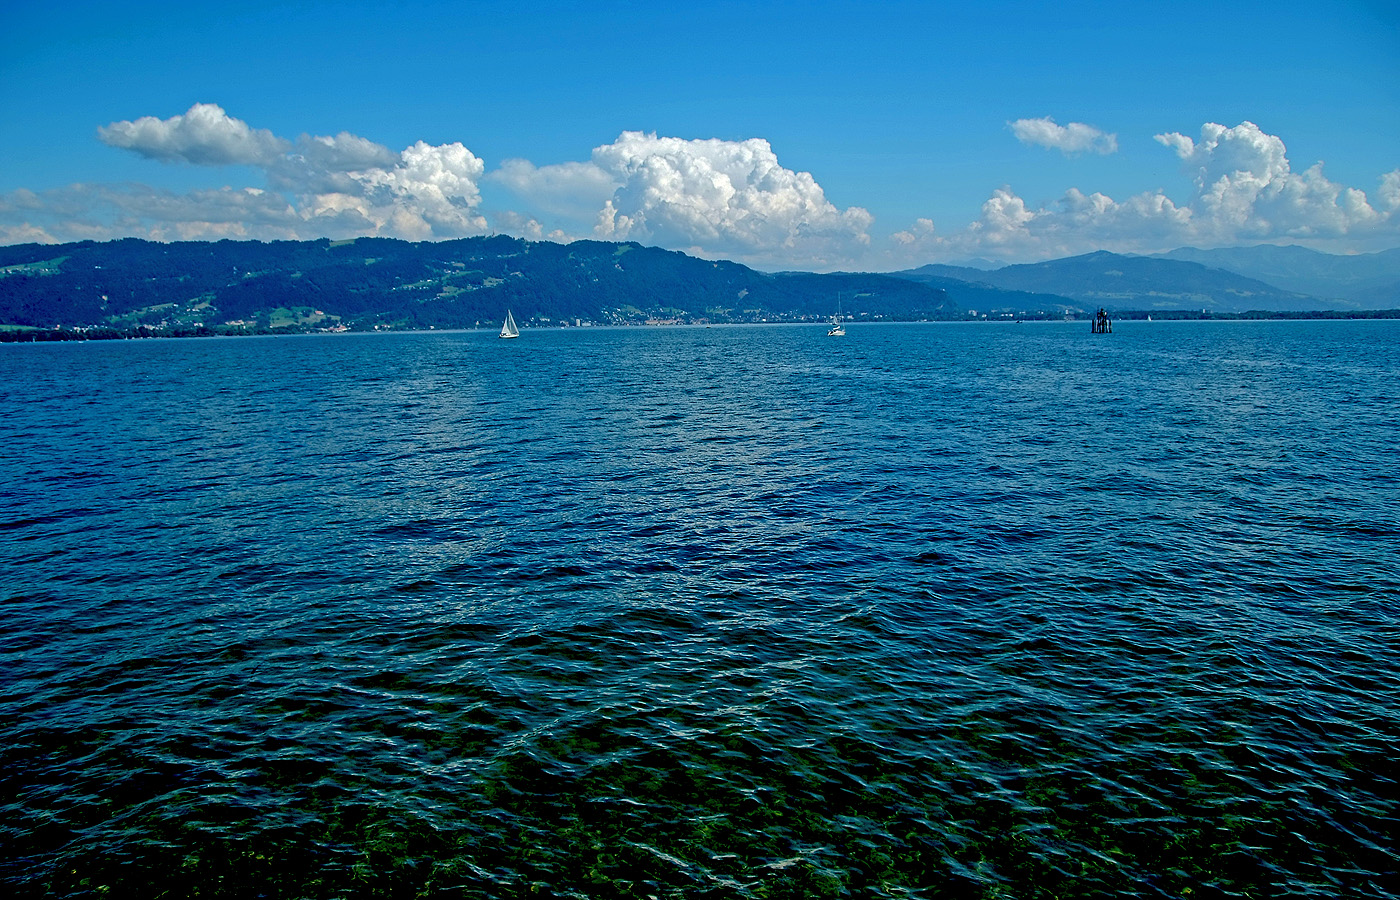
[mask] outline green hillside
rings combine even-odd
[[[295,242],[156,243],[132,239],[110,242],[0,247],[0,324],[51,329],[93,327],[152,330],[458,328],[498,323],[509,308],[523,325],[591,323],[804,321],[829,318],[840,299],[844,313],[855,318],[933,319],[958,317],[960,311],[944,290],[881,274],[765,274],[731,262],[700,260],[683,254],[639,245],[583,241],[565,245],[503,237],[484,237],[442,242],[413,243],[389,239]]]

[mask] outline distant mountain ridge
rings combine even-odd
[[[946,278],[977,282],[999,290],[1044,292],[1066,297],[1082,305],[1100,305],[1112,310],[1202,310],[1226,314],[1254,311],[1362,310],[1400,307],[1400,250],[1363,257],[1339,257],[1296,248],[1258,247],[1224,251],[1182,250],[1155,256],[1122,255],[1104,251],[1032,264],[1013,265],[987,271],[960,267],[932,265],[894,274],[927,283]]]
[[[1333,255],[1297,246],[1260,245],[1252,247],[1210,249],[1182,248],[1153,256],[1160,258],[1190,261],[1247,276],[1282,289],[1325,298],[1344,299],[1367,308],[1395,306],[1400,299],[1400,249],[1356,255]]]

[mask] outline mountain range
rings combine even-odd
[[[537,325],[690,322],[816,321],[840,312],[850,319],[937,319],[1086,316],[1101,306],[1113,313],[1175,311],[1235,314],[1259,310],[1286,312],[1378,310],[1400,308],[1400,250],[1339,257],[1297,247],[1259,247],[1216,250],[1181,249],[1153,257],[1103,253],[989,269],[936,265],[895,273],[763,273],[732,262],[704,260],[640,244],[587,241],[559,244],[495,236],[438,242],[408,242],[374,237],[347,241],[158,243],[139,240],[0,247],[0,328],[134,330],[173,333],[207,330],[458,328],[498,323],[509,307],[521,322]]]
[[[1241,313],[1252,311],[1376,310],[1400,307],[1400,250],[1352,256],[1329,255],[1299,247],[1260,246],[1217,250],[1186,248],[1155,256],[1139,256],[1100,252],[1037,263],[1005,266],[989,270],[933,264],[895,275],[938,286],[950,279],[982,284],[990,288],[1052,294],[1070,299],[1076,311],[1102,306],[1110,311],[1199,310],[1212,313]]]
[[[1344,256],[1332,255],[1296,246],[1261,245],[1247,248],[1227,248],[1207,250],[1184,248],[1161,254],[1160,258],[1188,261],[1250,277],[1285,290],[1353,303],[1362,308],[1390,308],[1400,303],[1400,249],[1374,253]]]

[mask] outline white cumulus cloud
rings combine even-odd
[[[1292,172],[1283,141],[1247,121],[1233,128],[1209,122],[1202,127],[1199,140],[1177,133],[1158,134],[1155,139],[1177,153],[1197,188],[1191,204],[1196,234],[1208,240],[1335,237],[1382,224],[1387,217],[1371,206],[1363,191],[1334,184],[1324,176],[1321,162],[1299,173]],[[1379,196],[1385,200],[1384,182]]]
[[[148,116],[132,121],[118,121],[98,129],[99,139],[111,146],[128,149],[147,157],[167,161],[182,161],[198,165],[246,164],[263,165],[272,163],[287,149],[288,143],[266,130],[255,130],[239,119],[231,118],[217,105],[196,103],[186,113],[163,120]]]
[[[1396,169],[1382,176],[1378,196],[1382,207],[1388,212],[1392,213],[1400,208],[1400,169]]]
[[[1117,151],[1117,137],[1086,124],[1074,122],[1061,126],[1050,117],[1030,119],[1020,119],[1009,123],[1013,133],[1021,142],[1058,150],[1066,154],[1090,152],[1107,155]]]
[[[214,104],[195,104],[185,113],[165,119],[150,117],[115,122],[97,129],[102,142],[157,160],[207,166],[238,164],[261,169],[266,185],[180,194],[142,185],[77,185],[36,196],[33,203],[16,194],[0,206],[0,218],[25,206],[25,220],[5,227],[14,233],[62,234],[62,239],[137,235],[157,239],[235,237],[266,239],[294,239],[372,235],[421,240],[467,236],[486,232],[489,224],[479,210],[485,164],[460,143],[433,145],[420,141],[400,152],[345,131],[333,136],[301,136],[294,141],[251,126]]]
[[[768,142],[758,138],[741,141],[682,139],[638,132],[624,132],[615,142],[594,149],[591,163],[618,185],[599,213],[594,234],[607,239],[648,241],[709,256],[727,256],[762,265],[802,259],[818,269],[855,258],[868,243],[873,216],[860,206],[840,209],[830,202],[811,174],[783,168]]]
[[[929,218],[918,218],[912,226],[906,229],[893,233],[890,237],[896,246],[907,247],[936,240],[936,230],[933,220]]]
[[[401,152],[395,166],[374,167],[348,173],[361,190],[349,196],[358,201],[358,210],[381,231],[412,240],[425,240],[437,237],[476,234],[487,230],[486,219],[475,211],[481,200],[478,185],[484,172],[484,163],[458,142],[436,146],[420,141]]]
[[[650,243],[706,257],[725,257],[761,266],[829,268],[859,260],[870,245],[871,214],[861,207],[837,208],[811,174],[784,168],[767,140],[684,139],[628,130],[611,143],[594,149],[589,160],[537,167],[525,160],[511,159],[487,177],[536,210],[570,221],[569,231],[591,230],[593,238]],[[497,222],[528,222],[528,234],[542,234],[540,223],[524,213],[497,214]]]

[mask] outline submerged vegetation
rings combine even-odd
[[[676,709],[659,725],[635,715],[588,719],[515,749],[489,752],[502,724],[484,707],[461,715],[460,729],[419,734],[417,752],[448,767],[474,757],[481,763],[469,779],[418,783],[411,803],[378,804],[372,772],[353,776],[331,760],[272,746],[261,767],[218,789],[192,791],[181,777],[132,760],[111,760],[142,786],[86,827],[106,836],[105,850],[89,850],[55,868],[44,888],[53,896],[99,895],[122,884],[143,883],[153,896],[248,897],[481,897],[754,898],[760,900],[860,897],[1058,898],[1138,895],[1148,884],[1160,896],[1243,896],[1303,863],[1331,873],[1338,891],[1356,896],[1388,862],[1378,847],[1370,858],[1351,855],[1359,846],[1282,797],[1241,796],[1236,773],[1251,751],[1224,725],[1208,745],[1172,729],[1117,736],[1122,769],[1098,776],[1056,719],[1006,721],[950,720],[939,744],[955,739],[964,747],[958,758],[929,757],[916,733],[854,734],[838,730],[819,742],[793,744],[760,729],[684,721]],[[20,854],[61,837],[48,831],[21,838],[10,851]],[[687,728],[704,737],[691,747],[668,740],[662,726]],[[91,744],[65,750],[111,757],[122,753],[93,735]],[[245,793],[284,798],[271,819],[266,802],[239,799]],[[164,779],[174,791],[159,802],[141,803]],[[794,720],[785,727],[802,732],[812,724]],[[1384,765],[1378,756],[1351,765]]]

